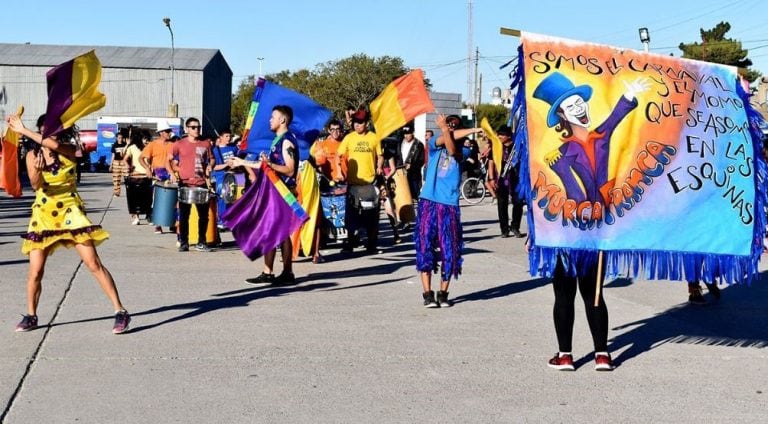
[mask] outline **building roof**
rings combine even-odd
[[[163,69],[170,69],[173,52],[174,68],[178,70],[197,70],[201,71],[213,60],[216,55],[222,55],[218,49],[205,49],[177,48],[173,49],[167,48],[145,47],[95,46],[55,45],[15,44],[0,43],[0,66],[37,66],[52,67],[67,61],[94,48],[104,68]]]

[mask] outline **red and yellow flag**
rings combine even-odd
[[[19,178],[18,159],[18,154],[19,134],[13,131],[8,128],[2,136],[2,163],[0,163],[0,188],[4,188],[9,195],[17,198],[22,196],[22,186]],[[17,113],[20,118],[23,113],[23,106],[20,106]]]
[[[370,109],[376,134],[382,139],[421,114],[431,112],[435,109],[424,84],[423,71],[419,69],[415,69],[396,79],[385,88],[378,97],[371,102]]]

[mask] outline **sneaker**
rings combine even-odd
[[[712,284],[705,283],[709,293],[717,300],[719,300],[721,296],[721,293],[719,288],[717,284],[715,283],[710,283]]]
[[[115,334],[122,334],[126,332],[129,328],[129,324],[131,320],[131,318],[128,312],[124,310],[115,313],[115,320],[112,332]]]
[[[15,332],[25,332],[33,330],[38,327],[38,317],[35,315],[23,315],[22,319],[15,328]]]
[[[375,255],[382,254],[383,252],[383,251],[375,247],[370,247],[365,249],[365,251],[367,255]]]
[[[435,296],[435,292],[430,290],[431,291],[425,292],[423,293],[424,307],[429,308],[439,308],[440,306],[436,301]]]
[[[393,243],[397,245],[402,243],[402,238],[398,236],[393,238]]]
[[[199,252],[211,252],[212,249],[209,247],[204,243],[199,243],[195,246],[195,250]]]
[[[163,232],[161,226],[155,226],[154,231],[155,234],[162,234]]]
[[[614,368],[610,354],[602,353],[595,355],[595,370],[600,371],[612,371]]]
[[[189,245],[186,243],[180,243],[178,249],[179,252],[185,252],[189,251]]]
[[[262,284],[271,284],[274,282],[275,278],[274,274],[268,274],[262,271],[262,274],[257,277],[253,278],[249,278],[245,280],[246,283],[251,284],[257,285]]]
[[[526,236],[528,234],[524,233],[522,233],[518,230],[515,229],[511,230],[511,235],[516,238],[522,238]]]
[[[575,370],[572,354],[566,354],[561,356],[559,353],[555,353],[554,357],[548,361],[548,366],[551,368],[563,371],[571,371]]]
[[[697,305],[703,305],[707,303],[698,284],[694,285],[689,285],[689,303]]]
[[[509,238],[510,236],[508,232],[502,232],[501,237],[502,238]]]
[[[131,224],[134,225],[139,225],[140,222],[139,218],[135,218],[133,219]]]
[[[272,284],[277,286],[286,285],[290,285],[295,284],[296,280],[294,274],[291,272],[287,272],[283,271],[282,273],[275,278]]]
[[[438,291],[437,294],[437,302],[440,308],[441,307],[450,307],[454,304],[452,302],[448,300],[448,294],[450,294],[446,291]]]

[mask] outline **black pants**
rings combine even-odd
[[[508,234],[510,230],[515,230],[519,231],[522,219],[524,202],[518,200],[516,195],[513,193],[511,197],[510,194],[509,189],[503,185],[499,185],[496,192],[497,194],[497,205],[500,228],[502,234]],[[512,207],[512,221],[509,220],[508,207],[511,199]]]
[[[355,247],[359,238],[359,229],[365,229],[367,234],[366,248],[370,250],[377,248],[378,242],[380,204],[377,198],[375,200],[373,209],[363,209],[359,207],[351,194],[348,194],[347,199],[345,217],[346,225],[349,235],[346,244],[347,247],[351,248]]]
[[[607,352],[608,318],[607,308],[601,292],[598,308],[594,306],[594,301],[596,289],[597,263],[587,268],[589,270],[578,277],[567,276],[562,261],[558,259],[553,278],[553,284],[555,299],[553,314],[559,352],[571,352],[574,320],[575,316],[574,307],[577,285],[585,305],[587,320],[593,340],[595,352]]]
[[[420,171],[419,173],[408,173],[407,178],[409,186],[410,193],[414,201],[418,201],[422,183],[422,179]]]
[[[179,221],[180,241],[182,245],[187,244],[188,246],[189,220],[192,206],[193,205],[179,202],[179,208],[180,216]],[[198,244],[206,244],[206,235],[208,223],[209,203],[205,203],[203,204],[195,204],[198,215]]]

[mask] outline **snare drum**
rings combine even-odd
[[[166,184],[156,183],[154,187],[154,200],[152,212],[152,222],[157,226],[165,226],[169,227],[175,224],[175,214],[177,198],[178,186],[174,184]]]
[[[203,187],[180,187],[178,193],[178,201],[182,203],[189,204],[207,204],[210,199],[210,193],[208,189]]]
[[[246,181],[246,174],[229,172],[224,175],[221,186],[217,189],[217,193],[222,200],[227,204],[231,204],[242,196],[245,189]]]

